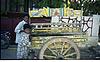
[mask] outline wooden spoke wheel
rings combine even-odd
[[[52,60],[53,59],[58,60],[56,59],[60,60],[59,59],[67,60],[71,60],[80,59],[80,54],[79,50],[77,46],[74,42],[67,38],[63,37],[58,37],[56,38],[52,38],[47,41],[43,46],[40,51],[39,55],[39,59],[43,59]]]

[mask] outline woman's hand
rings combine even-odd
[[[28,28],[24,30],[25,33],[30,34],[30,28],[29,30]]]

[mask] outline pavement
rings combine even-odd
[[[16,53],[17,50],[16,47],[17,49],[16,45],[10,45],[8,49],[1,49],[1,59],[16,59],[17,58],[16,55],[17,51]]]
[[[15,60],[16,59],[16,55],[17,51],[16,53],[17,49],[17,46],[15,45],[10,45],[8,49],[1,49],[1,60],[9,59],[13,60],[14,59]],[[80,60],[93,60],[97,57],[92,55],[95,55],[97,54],[98,55],[96,52],[92,53],[94,51],[87,49],[89,48],[80,48],[80,52],[81,56]],[[99,54],[100,55],[100,46],[98,46],[95,48],[98,53],[99,51]],[[99,57],[99,61],[100,60],[100,56]]]

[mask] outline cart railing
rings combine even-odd
[[[33,23],[31,24],[32,28],[32,32],[43,32],[54,33],[52,32],[56,33],[60,33],[60,32],[64,33],[68,32],[66,33],[70,32],[68,33],[80,33],[82,31],[81,28],[81,23]]]

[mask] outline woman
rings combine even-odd
[[[18,45],[17,52],[17,59],[28,59],[28,55],[29,49],[31,45],[31,42],[29,42],[29,37],[31,28],[29,24],[24,24],[23,29],[24,29],[22,33],[21,31],[21,37],[19,38],[20,42]]]

